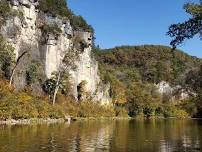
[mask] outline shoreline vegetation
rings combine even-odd
[[[61,118],[62,119],[38,119],[34,118],[32,119],[24,119],[16,120],[12,119],[1,121],[0,120],[0,125],[24,125],[39,124],[51,124],[58,123],[62,123],[66,122],[65,119]],[[69,123],[68,120],[67,123]]]
[[[37,118],[25,119],[16,120],[12,119],[6,120],[0,120],[0,125],[41,125],[46,124],[44,125],[55,124],[70,124],[75,122],[86,121],[120,121],[118,120],[122,121],[125,120],[123,121],[135,120],[139,121],[154,120],[201,120],[201,118],[193,118],[189,117],[185,118],[169,117],[168,118],[162,117],[149,117],[151,118],[143,117],[107,117],[85,117],[87,118],[81,117],[70,117],[67,119],[63,118],[53,119],[48,118],[46,119]]]
[[[68,118],[51,119],[50,118],[46,119],[36,119],[38,118],[24,119],[16,120],[12,119],[8,120],[0,121],[0,125],[24,125],[41,124],[48,124],[63,123],[67,123],[69,124],[76,121],[87,121],[94,120],[98,121],[107,120],[130,120],[135,118],[127,117],[98,117],[100,118],[92,117],[86,118],[78,117],[76,118],[70,117]]]
[[[167,118],[171,117],[182,118],[188,118],[190,115],[184,111],[171,106],[169,107],[162,106],[160,110],[159,107],[155,107],[149,108],[143,107],[135,108],[138,110],[134,110],[134,117],[130,117],[129,113],[129,109],[124,106],[114,104],[109,106],[103,106],[98,103],[90,101],[84,101],[79,103],[74,101],[69,98],[62,95],[59,95],[57,99],[58,102],[54,105],[51,104],[47,96],[39,96],[41,97],[34,96],[28,88],[22,91],[16,91],[12,88],[9,88],[8,83],[4,81],[0,81],[0,123],[26,124],[32,122],[39,122],[37,123],[45,122],[49,123],[56,122],[63,120],[62,122],[64,122],[71,118],[78,120],[87,119],[104,119],[102,118],[109,119],[111,118],[116,119],[130,119],[159,118]]]
[[[171,107],[165,107],[159,111],[159,107],[154,107],[147,110],[144,108],[141,112],[139,107],[135,116],[134,117],[130,117],[128,109],[123,106],[119,105],[102,106],[98,103],[90,101],[85,101],[78,103],[71,99],[61,95],[58,96],[57,100],[58,102],[54,105],[52,105],[47,96],[34,96],[29,88],[21,91],[15,91],[15,89],[9,87],[8,82],[4,81],[0,81],[0,125],[22,125],[43,124],[68,123],[76,121],[95,120],[128,120],[135,119],[139,120],[154,119],[168,119],[172,118],[176,119],[191,119],[190,115],[182,110]]]
[[[44,119],[40,118],[22,119],[16,120],[12,119],[4,120],[1,121],[0,119],[0,125],[33,125],[50,124],[62,124],[60,123],[70,124],[74,122],[85,121],[106,121],[123,120],[136,120],[140,121],[151,120],[164,120],[179,119],[178,117],[171,117],[167,118],[163,117],[149,117],[151,118],[143,117],[108,117],[85,117],[87,118],[81,117],[70,117],[68,118],[49,119],[51,118]],[[188,117],[186,118],[180,118],[180,119],[181,120],[199,120],[202,118],[194,118]]]

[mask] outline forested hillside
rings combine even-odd
[[[157,91],[157,85],[161,82],[166,82],[172,87],[180,86],[181,88],[188,89],[194,92],[198,95],[202,87],[198,85],[200,79],[198,74],[200,70],[201,62],[202,60],[191,56],[179,50],[172,50],[171,48],[163,46],[147,45],[142,46],[127,46],[117,47],[112,49],[102,50],[96,50],[96,56],[99,63],[100,73],[103,79],[106,83],[110,82],[112,86],[112,94],[114,101],[118,105],[123,105],[127,107],[131,115],[136,115],[141,113],[145,110],[144,114],[153,115],[155,113],[161,115],[175,115],[175,112],[170,109],[175,109],[182,114],[186,114],[181,111],[177,110],[182,109],[186,112],[192,115],[196,115],[199,104],[199,99],[196,103],[195,99],[199,96],[191,97],[185,101],[175,101],[178,99],[176,97],[174,102],[169,100],[173,97],[166,94],[162,94]]]

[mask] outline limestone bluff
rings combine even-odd
[[[26,70],[32,62],[37,61],[42,65],[41,69],[41,73],[42,77],[46,79],[50,78],[52,73],[59,70],[59,65],[67,52],[77,48],[73,47],[79,42],[73,40],[78,36],[80,40],[84,41],[86,45],[80,53],[78,59],[74,61],[76,65],[76,69],[68,71],[70,75],[73,88],[73,94],[77,99],[78,93],[77,86],[83,81],[87,81],[86,89],[90,94],[94,101],[99,101],[103,104],[109,104],[112,100],[110,96],[110,85],[105,85],[102,83],[98,74],[98,63],[91,54],[92,48],[92,33],[87,31],[81,30],[76,30],[72,27],[69,19],[57,16],[54,16],[48,13],[44,13],[37,8],[39,4],[38,0],[10,0],[9,3],[14,14],[18,12],[18,15],[14,15],[7,17],[5,23],[1,28],[1,33],[6,40],[14,49],[16,59],[22,54],[24,50],[28,50],[28,54],[17,67],[16,72],[14,76],[13,83],[16,89],[23,89],[26,85]],[[59,32],[45,33],[42,28],[45,24],[50,27],[56,26]],[[40,83],[37,82],[31,85],[35,92],[41,92],[42,90]]]

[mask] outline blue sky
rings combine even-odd
[[[174,23],[181,22],[189,18],[188,13],[187,15],[183,9],[183,4],[187,2],[197,2],[200,0],[68,0],[68,4],[75,14],[81,15],[86,19],[88,23],[92,25],[95,30],[96,39],[96,43],[102,48],[111,48],[116,46],[127,45],[135,45],[152,44],[169,45],[170,37],[166,36],[166,33],[170,24]],[[191,55],[195,56],[202,57],[202,40],[201,42],[197,36],[193,39],[189,40],[182,44],[179,48]]]

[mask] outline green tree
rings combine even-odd
[[[53,99],[53,104],[55,104],[56,96],[57,96],[57,92],[60,90],[64,92],[66,92],[66,88],[69,87],[66,85],[70,85],[69,80],[69,75],[63,71],[64,72],[54,72],[52,73],[52,77],[50,79],[46,80],[43,86],[43,90]]]
[[[11,75],[9,81],[9,86],[11,87],[13,80],[14,75],[17,67],[20,63],[23,58],[28,52],[26,51],[24,51],[17,59],[14,63],[14,65],[11,71]]]
[[[169,27],[169,31],[167,33],[169,36],[173,38],[173,39],[170,44],[174,47],[172,48],[176,48],[176,46],[180,44],[186,39],[190,39],[194,37],[195,35],[199,34],[200,37],[202,37],[202,0],[200,0],[199,4],[193,3],[188,3],[184,5],[184,10],[185,8],[186,12],[192,16],[190,19],[182,23],[180,23],[174,24]]]
[[[31,85],[37,82],[42,82],[43,80],[44,75],[43,74],[43,68],[40,62],[38,61],[32,60],[30,65],[29,66],[29,67],[26,71],[26,80],[28,85]]]
[[[0,65],[1,71],[2,71],[4,76],[9,77],[9,73],[11,72],[9,72],[11,67],[14,63],[15,61],[15,57],[14,50],[11,46],[7,45],[7,44],[3,37],[2,36],[1,34],[0,36]]]
[[[68,17],[72,16],[72,12],[71,10],[67,8],[67,4],[65,0],[39,0],[39,9],[44,12],[47,13],[49,13],[55,16],[59,16],[57,15],[64,17]]]
[[[74,69],[76,68],[75,61],[78,59],[79,55],[78,55],[79,53],[80,52],[75,49],[71,49],[73,50],[68,50],[63,59],[59,64],[58,67],[58,71],[55,71],[53,74],[52,78],[47,80],[44,85],[43,87],[44,91],[50,95],[53,101],[52,100],[53,105],[55,104],[57,95],[59,90],[63,90],[64,92],[64,87],[65,89],[67,83],[66,83],[69,77],[68,71],[70,71],[70,69]]]

